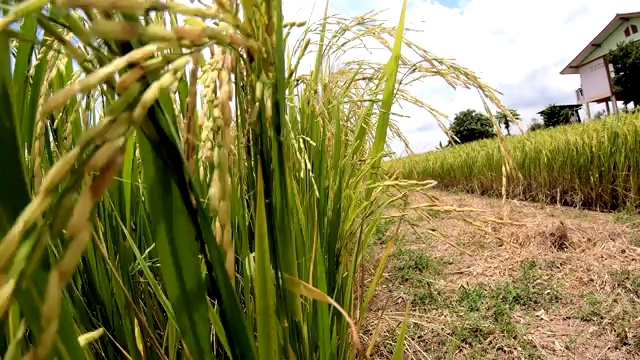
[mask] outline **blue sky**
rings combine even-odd
[[[628,0],[539,0],[535,2],[515,0],[408,0],[407,27],[422,32],[406,34],[411,40],[438,56],[447,58],[475,72],[482,80],[503,93],[499,100],[506,106],[517,109],[522,115],[524,128],[540,109],[551,103],[575,103],[574,92],[580,85],[579,75],[559,75],[562,68],[618,13],[640,11],[640,5]],[[422,100],[453,118],[457,112],[470,108],[482,111],[483,105],[475,91],[450,89],[442,80],[434,78],[411,87],[411,91]],[[416,108],[409,107],[398,110],[408,117],[397,120],[414,151],[423,151],[434,148],[445,136],[430,115]],[[330,14],[357,15],[370,10],[385,10],[379,17],[393,25],[398,21],[401,1],[383,1],[333,0],[329,2]],[[312,0],[285,0],[285,16],[286,20],[317,19],[321,17],[325,2]],[[386,62],[389,54],[377,54],[375,61]],[[355,53],[355,57],[369,55]],[[393,149],[400,151],[399,143]],[[596,106],[591,112],[601,109]]]
[[[463,9],[469,1],[470,0],[440,0],[436,2],[448,8],[455,9]]]

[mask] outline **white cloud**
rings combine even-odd
[[[437,56],[454,59],[457,64],[464,66],[478,74],[482,80],[503,93],[500,99],[504,105],[518,109],[526,123],[549,103],[570,103],[575,101],[573,92],[579,85],[579,77],[575,75],[559,75],[560,70],[618,13],[640,10],[627,0],[611,0],[607,2],[592,0],[550,0],[528,1],[498,0],[409,0],[405,27],[422,32],[408,34],[409,38]],[[413,90],[423,100],[452,118],[459,111],[469,108],[483,111],[483,106],[476,92],[462,89],[455,91],[440,80],[416,85]],[[428,114],[414,109],[405,109],[410,118],[398,121],[415,151],[431,149],[446,138],[438,128],[424,123],[433,121]],[[398,23],[401,1],[395,1],[391,7],[387,1],[338,0],[330,2],[330,13],[342,13],[346,15],[358,15],[369,10],[389,10],[379,15],[391,25]],[[285,20],[318,20],[323,14],[325,1],[289,0],[285,2]],[[385,53],[378,61],[385,62],[389,56]]]

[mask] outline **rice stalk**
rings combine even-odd
[[[360,344],[369,302],[382,278],[365,290],[361,268],[364,251],[389,202],[430,186],[430,182],[392,181],[380,168],[392,138],[405,140],[395,123],[401,115],[394,110],[400,101],[416,104],[440,122],[444,115],[402,88],[430,76],[441,76],[453,86],[480,87],[482,96],[494,102],[493,91],[468,70],[437,57],[413,43],[403,29],[403,17],[397,27],[385,26],[371,12],[352,18],[327,15],[318,23],[284,22],[281,1],[244,0],[240,3],[188,4],[178,2],[67,0],[51,2],[33,0],[13,7],[0,22],[0,27],[16,26],[19,37],[11,39],[13,32],[0,33],[0,100],[7,111],[0,120],[7,131],[0,132],[0,143],[12,172],[1,181],[0,271],[3,275],[0,302],[0,347],[32,358],[159,359],[268,358],[352,358],[366,353]],[[22,39],[43,34],[66,61],[53,66],[42,53],[42,46],[32,46]],[[353,53],[383,46],[391,57],[386,64],[348,58]],[[20,323],[28,323],[28,336],[19,335]],[[94,329],[103,329],[103,336],[87,337]],[[54,68],[58,75],[46,78]]]

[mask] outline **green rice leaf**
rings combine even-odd
[[[149,211],[152,224],[152,234],[158,250],[162,276],[169,300],[175,313],[179,330],[191,356],[198,359],[212,359],[212,353],[208,348],[209,328],[205,288],[200,272],[195,232],[181,197],[173,180],[173,176],[161,160],[157,158],[146,138],[139,140],[144,171],[145,193],[149,203]]]

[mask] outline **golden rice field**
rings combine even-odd
[[[640,157],[637,148],[640,137],[640,114],[622,114],[601,120],[532,132],[521,136],[505,138],[505,142],[512,165],[511,172],[506,172],[506,196],[513,199],[545,202],[601,210],[612,210],[623,206],[634,205],[638,202],[640,193]],[[438,181],[440,188],[491,196],[501,196],[503,188],[503,167],[504,160],[499,140],[492,139],[479,141],[437,151],[414,155],[391,161],[386,164],[391,171],[398,171],[401,177],[411,179],[432,179]]]

